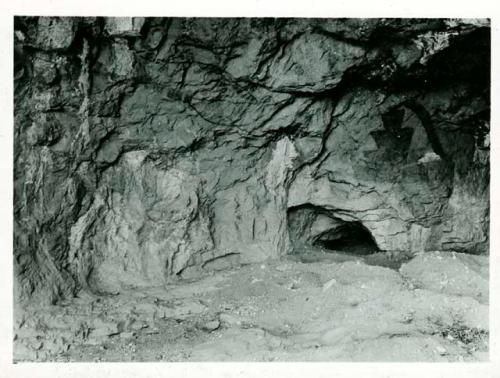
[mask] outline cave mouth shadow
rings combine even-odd
[[[323,207],[310,204],[304,204],[288,209],[287,217],[289,234],[292,245],[287,256],[291,260],[303,263],[340,263],[352,261],[360,261],[368,265],[384,267],[396,270],[414,257],[413,253],[402,251],[386,251],[379,248],[371,232],[363,223],[344,211],[340,217],[335,211]]]
[[[312,244],[314,247],[318,247],[328,253],[337,252],[354,255],[364,256],[380,252],[380,250],[369,230],[357,221],[353,221],[344,223],[333,231],[328,231],[320,235],[314,240]]]
[[[381,252],[374,238],[369,230],[358,220],[349,218],[344,215],[340,218],[333,210],[310,204],[305,204],[289,208],[287,213],[288,229],[293,248],[290,254],[297,255],[310,255],[318,253],[327,254],[332,256],[341,254],[361,257]]]

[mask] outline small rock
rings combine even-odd
[[[414,319],[414,314],[409,314],[405,315],[403,319],[403,323],[407,324],[412,322]]]
[[[131,329],[135,331],[136,331],[150,327],[149,326],[149,325],[143,322],[134,322],[128,327]]]
[[[231,326],[241,326],[242,322],[241,319],[229,314],[221,314],[219,317],[221,323]]]
[[[359,305],[360,301],[358,299],[354,298],[350,298],[347,303],[352,307],[355,307]]]
[[[445,355],[447,352],[445,348],[441,346],[438,346],[435,348],[437,352],[441,355]]]
[[[337,283],[336,279],[332,279],[330,280],[323,285],[323,287],[322,291],[324,292],[326,291],[335,284]]]
[[[220,322],[218,319],[214,319],[214,320],[209,321],[199,325],[198,328],[204,331],[211,332],[217,330],[220,326]]]

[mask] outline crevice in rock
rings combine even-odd
[[[449,159],[443,148],[442,144],[435,130],[434,124],[430,115],[423,105],[418,102],[414,100],[408,100],[403,104],[413,111],[417,116],[420,120],[425,130],[434,151],[436,153],[445,161],[449,162]]]

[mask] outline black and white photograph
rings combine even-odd
[[[12,364],[54,363],[195,362],[405,362],[486,363],[490,360],[490,234],[490,158],[492,18],[413,17],[262,17],[55,15],[17,14],[12,17],[13,60],[12,83],[12,256],[12,294]]]

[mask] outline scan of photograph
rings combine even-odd
[[[13,290],[12,361],[15,366],[35,362],[165,362],[405,362],[487,363],[490,359],[490,188],[491,18],[221,17],[146,17],[17,15],[12,18],[13,58],[12,257]]]

